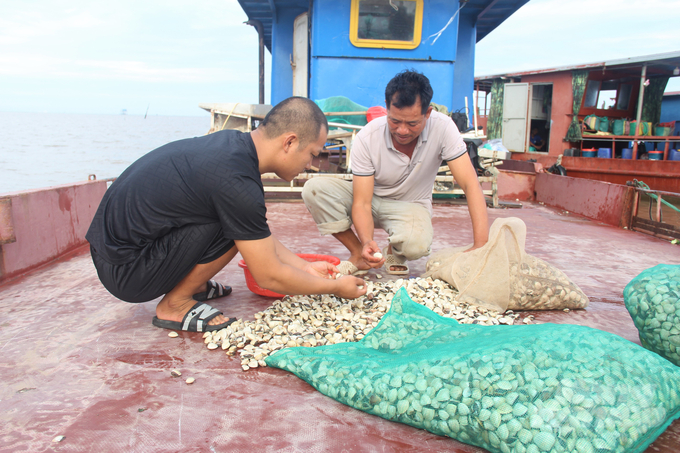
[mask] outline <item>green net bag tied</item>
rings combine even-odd
[[[515,326],[491,326],[465,325],[440,316],[411,300],[403,287],[393,299],[390,310],[370,333],[357,343],[344,343],[313,348],[287,348],[267,358],[266,364],[293,372],[324,394],[354,408],[391,420],[417,427],[495,452],[539,453],[544,452],[641,452],[680,414],[680,369],[655,354],[618,336],[583,326],[550,324]]]
[[[676,365],[680,366],[680,265],[673,265],[661,264],[644,271],[632,280],[624,289],[624,302],[638,331],[642,346],[664,357]]]

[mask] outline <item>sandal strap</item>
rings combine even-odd
[[[223,297],[229,295],[231,292],[231,287],[223,285],[219,283],[214,280],[207,280],[206,285],[207,291],[201,292],[193,295],[194,300],[201,302]]]
[[[222,297],[225,287],[213,280],[209,280],[207,283],[209,289],[207,292],[207,300],[215,298]]]
[[[182,325],[182,330],[202,332],[209,321],[223,313],[207,304],[199,302],[192,307],[183,318]]]
[[[383,255],[386,259],[385,264],[394,265],[403,265],[408,261],[404,258],[400,258],[393,254],[388,253],[389,247],[385,247],[383,250]]]
[[[382,251],[385,258],[384,268],[389,274],[394,275],[407,275],[410,271],[410,269],[405,258],[400,258],[392,254],[388,253],[390,247],[385,247]],[[394,266],[397,266],[405,268],[402,270],[396,270],[390,269]]]

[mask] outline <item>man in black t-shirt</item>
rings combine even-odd
[[[92,258],[103,285],[116,297],[129,302],[145,302],[164,295],[157,306],[153,324],[168,329],[194,331],[219,330],[234,321],[204,302],[228,295],[232,289],[210,279],[240,252],[253,276],[260,287],[287,294],[321,294],[332,293],[344,298],[355,298],[366,293],[363,280],[354,277],[330,278],[338,270],[328,262],[309,263],[287,249],[271,235],[267,222],[261,173],[273,172],[288,182],[310,165],[312,157],[317,156],[325,144],[328,128],[325,116],[314,102],[303,98],[289,98],[276,105],[253,133],[224,131],[205,136],[169,143],[143,156],[124,171],[106,192],[86,236],[91,245]]]

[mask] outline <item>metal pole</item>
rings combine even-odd
[[[252,19],[245,22],[244,23],[255,27],[258,33],[259,39],[259,104],[265,104],[265,96],[264,87],[265,83],[264,66],[264,30],[261,21]]]
[[[636,128],[634,134],[634,141],[632,153],[632,158],[633,160],[637,159],[638,142],[636,139],[638,135],[638,130],[640,130],[640,125],[643,103],[644,89],[645,85],[647,64],[645,63],[642,68],[640,83],[639,97],[638,101],[638,105],[636,119]]]

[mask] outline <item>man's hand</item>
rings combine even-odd
[[[340,298],[353,299],[366,294],[367,290],[366,282],[363,279],[351,276],[344,276],[336,280],[339,286],[338,290],[333,293]]]
[[[362,254],[362,258],[373,268],[378,268],[382,266],[385,261],[385,257],[378,254],[379,258],[375,256],[376,252],[381,254],[381,250],[375,241],[370,241],[363,245]]]
[[[333,276],[339,272],[337,268],[333,265],[327,261],[317,261],[315,262],[310,262],[305,266],[303,270],[308,273],[317,277],[328,278],[333,278]]]

